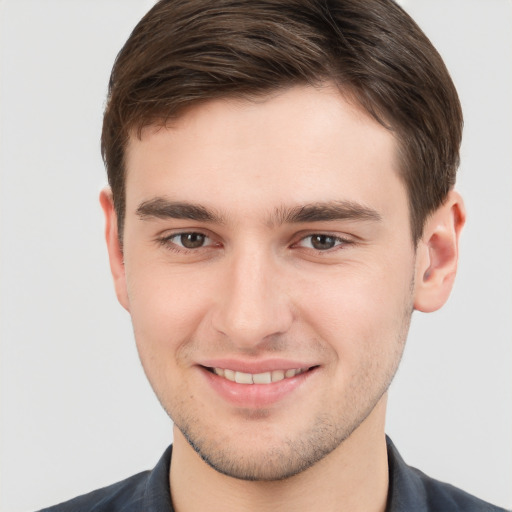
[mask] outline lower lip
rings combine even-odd
[[[206,378],[213,390],[225,400],[232,404],[240,407],[257,409],[270,406],[286,398],[306,382],[317,369],[317,368],[312,369],[298,375],[270,384],[241,384],[228,380],[200,367],[202,373]]]

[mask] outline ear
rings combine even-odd
[[[104,213],[105,219],[105,235],[109,258],[111,272],[113,277],[114,285],[118,301],[129,312],[129,302],[128,297],[124,262],[122,248],[119,239],[118,233],[117,216],[114,207],[111,189],[107,187],[100,192],[100,203]]]
[[[459,248],[459,237],[466,218],[466,214],[463,201],[460,195],[452,190],[443,204],[426,221],[422,238],[418,244],[416,264],[414,303],[414,309],[425,312],[432,312],[442,307],[447,300],[452,288],[457,268]]]

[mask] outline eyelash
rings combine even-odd
[[[185,231],[164,236],[157,239],[160,244],[169,250],[182,254],[190,253],[202,249],[206,249],[216,245],[220,246],[220,244],[211,243],[207,245],[202,245],[195,248],[188,248],[173,241],[174,239],[188,235],[194,235],[204,237],[205,241],[209,240],[213,242],[212,238],[205,234],[205,233],[193,231]],[[335,250],[339,250],[347,246],[353,245],[355,244],[354,240],[336,235],[321,232],[319,233],[311,233],[302,237],[296,242],[292,244],[292,247],[300,247],[303,242],[314,237],[324,237],[332,240],[335,245],[332,247],[324,249],[316,249],[313,247],[301,247],[303,248],[313,250],[315,253],[320,255],[328,253]]]
[[[211,240],[211,237],[203,233],[194,231],[187,231],[175,233],[158,238],[157,240],[161,245],[170,250],[175,252],[182,253],[196,252],[199,249],[204,249],[216,244],[203,245],[199,247],[195,248],[188,248],[178,244],[172,240],[178,238],[188,235],[194,235],[202,237],[206,240]]]
[[[319,254],[324,254],[334,250],[343,248],[345,246],[354,244],[353,240],[336,235],[331,234],[327,233],[311,233],[306,236],[301,238],[298,243],[293,245],[297,245],[306,240],[315,237],[324,237],[330,239],[334,242],[334,246],[323,250],[312,247],[307,248],[313,250]]]

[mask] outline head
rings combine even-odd
[[[179,117],[192,106],[219,98],[237,98],[256,99],[296,85],[331,83],[392,133],[397,141],[400,160],[399,172],[408,192],[412,240],[416,243],[421,236],[425,219],[442,204],[455,182],[462,131],[462,114],[456,90],[441,57],[414,21],[392,0],[354,0],[332,1],[302,0],[270,0],[243,2],[224,0],[213,2],[205,0],[158,1],[139,23],[117,57],[111,76],[102,134],[102,150],[119,224],[119,233],[122,239],[125,210],[125,154],[130,135],[151,124],[163,125]]]
[[[120,303],[130,312],[141,361],[155,392],[177,426],[177,448],[184,438],[215,470],[242,479],[273,480],[291,477],[336,453],[345,440],[382,430],[385,394],[399,364],[413,308],[431,311],[443,305],[451,287],[457,259],[457,237],[464,219],[461,203],[453,191],[462,123],[457,95],[439,55],[411,19],[391,1],[234,0],[175,0],[158,2],[135,29],[114,64],[101,143],[113,194],[102,193],[112,271]]]

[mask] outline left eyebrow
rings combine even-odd
[[[303,205],[290,208],[282,207],[276,210],[271,219],[272,224],[319,222],[324,221],[349,220],[362,221],[381,221],[382,217],[377,211],[364,205],[350,201],[333,201],[331,202],[322,202]]]

